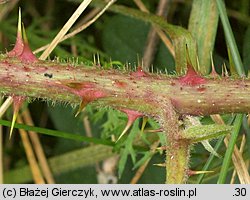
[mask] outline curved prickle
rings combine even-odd
[[[136,119],[143,116],[143,114],[137,111],[133,110],[125,109],[121,109],[122,112],[126,113],[126,114],[128,118],[128,120],[126,126],[121,134],[118,138],[116,142],[118,142],[121,138],[128,130],[133,124]]]

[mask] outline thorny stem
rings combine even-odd
[[[147,116],[155,118],[161,125],[167,137],[167,162],[166,166],[167,170],[167,183],[184,183],[187,177],[189,154],[189,141],[182,137],[182,131],[179,126],[178,121],[180,116],[185,115],[207,115],[214,114],[246,112],[250,109],[250,79],[216,78],[205,78],[199,77],[192,72],[184,77],[180,78],[176,77],[171,77],[161,74],[148,74],[139,69],[135,72],[122,72],[114,69],[106,70],[99,67],[92,67],[80,65],[64,64],[57,62],[36,61],[32,63],[21,61],[17,58],[11,58],[1,54],[0,59],[0,93],[9,96],[23,96],[33,99],[39,98],[45,100],[50,100],[54,102],[64,102],[73,105],[79,105],[83,106],[92,102],[96,105],[101,107],[108,106],[121,110],[127,109],[134,110]]]
[[[110,106],[116,108],[125,108],[137,110],[144,114],[158,118],[161,110],[162,112],[162,102],[166,106],[172,104],[176,112],[181,115],[185,114],[192,115],[206,115],[215,114],[248,112],[250,108],[250,79],[216,78],[206,78],[204,84],[190,85],[181,84],[179,77],[170,77],[163,74],[138,74],[138,72],[133,72],[129,73],[111,69],[107,70],[99,68],[84,66],[74,66],[70,64],[62,64],[55,62],[50,62],[40,61],[33,63],[26,63],[14,58],[8,58],[5,56],[0,56],[0,93],[7,95],[17,95],[29,97],[33,99],[40,98],[47,100],[57,101],[75,105],[80,103],[83,96],[84,90],[91,89],[96,92],[103,92],[103,98],[98,98],[97,93],[93,97],[96,104],[102,106]]]

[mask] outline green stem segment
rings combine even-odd
[[[188,177],[188,173],[189,155],[189,151],[190,145],[188,141],[182,140],[178,140],[176,141],[169,141],[168,145],[169,144],[166,156],[166,183],[171,184],[182,184],[186,182]]]
[[[187,173],[188,173],[189,151],[190,144],[188,140],[182,138],[182,131],[180,127],[178,122],[179,122],[178,116],[174,109],[171,105],[171,103],[169,103],[170,105],[165,108],[164,111],[163,115],[165,116],[163,125],[162,126],[166,132],[166,139],[167,139],[166,143],[167,147],[166,156],[166,183],[171,184],[178,184],[185,183],[188,177]]]
[[[115,70],[104,70],[100,68],[84,66],[70,66],[70,64],[63,64],[52,62],[39,61],[34,63],[24,63],[17,59],[0,56],[0,92],[5,95],[15,95],[28,97],[32,99],[41,98],[41,99],[68,103],[74,105],[79,104],[82,100],[85,103],[93,102],[100,106],[109,106],[120,109],[129,109],[139,111],[145,115],[152,116],[161,121],[163,107],[167,108],[171,104],[178,114],[197,115],[204,115],[228,113],[235,113],[248,112],[250,109],[250,79],[216,78],[202,78],[202,83],[196,83],[191,76],[185,78],[169,77],[163,74],[149,74],[142,72],[123,72]],[[191,79],[190,84],[183,81],[188,78]],[[201,77],[193,76],[200,81]]]

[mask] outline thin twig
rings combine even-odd
[[[250,166],[250,159],[247,159],[249,160],[245,160],[247,161],[245,162],[248,170]]]
[[[54,49],[60,41],[65,35],[75,22],[78,18],[91,2],[93,0],[84,0],[79,6],[73,14],[60,31],[54,39],[50,44],[49,46],[43,53],[40,57],[42,60],[48,57],[49,55]]]
[[[241,184],[250,184],[250,178],[247,167],[241,154],[239,151],[239,150],[235,145],[233,154],[232,159],[232,160],[234,164],[236,170]],[[228,144],[230,136],[229,135],[225,138],[224,142],[227,147],[228,145]]]
[[[110,0],[104,8],[92,19],[78,28],[68,34],[67,34],[62,38],[61,38],[59,42],[61,42],[74,36],[82,31],[91,25],[106,11],[116,0]],[[49,44],[48,44],[46,45],[45,45],[39,48],[32,52],[36,53],[35,54],[40,52],[46,49],[47,47],[48,49]]]
[[[148,35],[146,44],[144,49],[143,58],[143,65],[142,67],[148,71],[150,66],[152,63],[154,59],[155,54],[159,43],[159,38],[156,31],[154,27],[152,27],[149,32]],[[160,0],[158,4],[156,15],[165,17],[166,15],[166,8],[168,4],[168,0]]]
[[[174,48],[172,43],[168,38],[164,32],[156,26],[153,26],[159,36],[169,51],[173,57],[175,57],[175,53]],[[141,11],[143,11],[149,13],[149,12],[145,6],[141,1],[142,0],[134,0],[134,1]]]
[[[44,184],[45,182],[43,178],[34,154],[31,144],[29,140],[28,135],[26,131],[22,129],[19,129],[20,134],[24,147],[27,159],[29,163],[29,167],[30,166],[34,181],[37,184]],[[17,119],[18,124],[19,123],[23,123],[22,119],[19,116]]]
[[[88,137],[93,137],[93,136],[90,124],[88,117],[89,116],[84,116],[83,119],[83,123],[86,134]],[[95,165],[95,167],[97,174],[101,173],[102,170],[101,169],[98,162],[96,162]],[[90,145],[92,145],[91,143]]]
[[[84,116],[83,118],[83,122],[87,137],[88,136],[89,137],[93,137],[91,128],[90,123],[88,117],[89,116]]]
[[[77,45],[76,45],[74,40],[71,41],[71,47],[70,45],[71,49],[71,52],[73,56],[73,57],[77,57],[78,56]]]
[[[93,9],[88,13],[85,15],[83,19],[82,19],[77,23],[76,24],[74,28],[75,30],[79,28],[89,21],[93,18],[96,17],[101,10],[100,8],[95,8]]]
[[[4,102],[1,106],[0,109],[0,118],[2,118],[2,117],[6,111],[12,103],[13,101],[12,97],[9,96]]]

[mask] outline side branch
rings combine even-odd
[[[178,116],[174,109],[171,105],[171,103],[167,104],[171,106],[168,106],[164,107],[162,114],[162,118],[164,119],[161,124],[164,131],[165,131],[166,137],[166,183],[171,184],[177,184],[186,183],[188,176],[189,151],[191,143],[191,141],[187,139],[183,138],[183,131],[181,127],[179,125],[179,121]]]

